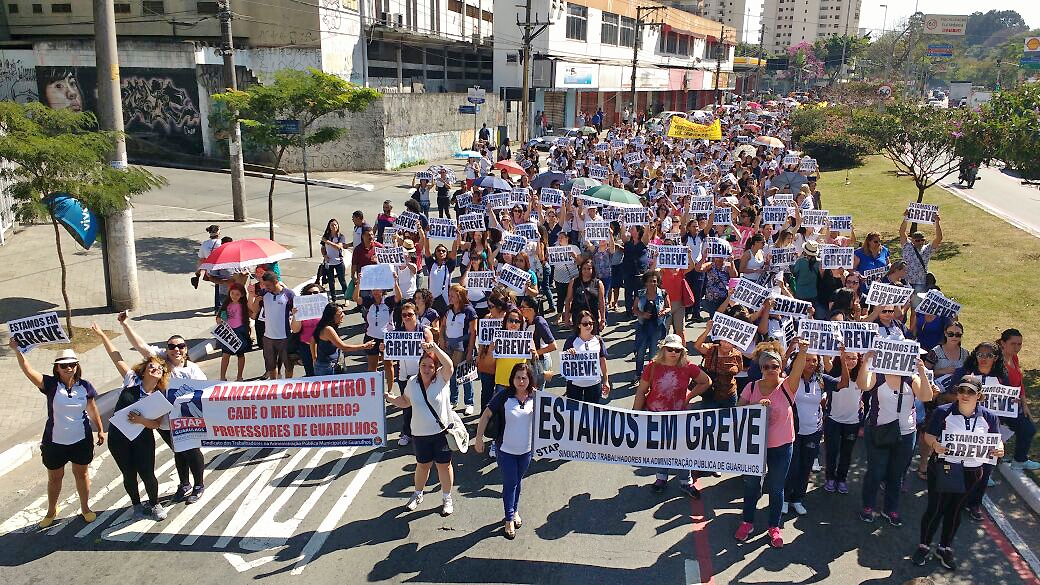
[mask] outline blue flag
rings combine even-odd
[[[54,193],[44,198],[43,203],[47,205],[57,222],[64,226],[73,238],[85,249],[90,249],[96,239],[99,221],[96,215],[88,208],[84,207],[82,203],[67,193]]]

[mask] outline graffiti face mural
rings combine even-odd
[[[198,92],[195,69],[147,69],[121,68],[121,89],[124,124],[126,133],[155,148],[184,154],[203,154],[203,147]],[[37,73],[41,102],[55,109],[72,109],[76,111],[96,111],[97,91],[96,69],[92,67],[37,67]]]

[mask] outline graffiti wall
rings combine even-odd
[[[203,155],[203,138],[197,79],[195,69],[120,68],[124,124],[126,132],[150,147],[180,153]],[[36,78],[40,102],[57,109],[69,108],[77,111],[96,111],[97,91],[96,69],[92,67],[36,67]]]
[[[35,58],[31,50],[0,50],[0,100],[22,103],[33,101],[38,101],[39,97],[36,75]]]

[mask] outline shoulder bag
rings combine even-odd
[[[901,431],[899,421],[899,415],[903,401],[903,383],[901,379],[900,383],[899,394],[897,405],[897,416],[895,420],[881,425],[876,424],[871,433],[872,441],[875,447],[886,448],[896,445],[900,441],[901,435]],[[878,389],[885,382],[882,377],[881,384],[875,384],[874,390],[875,394],[875,400],[879,400]],[[880,404],[878,404],[878,411],[880,414]]]
[[[449,448],[453,451],[464,453],[468,451],[470,437],[461,418],[453,409],[449,414],[449,425],[444,424],[430,402],[428,397],[426,388],[422,381],[421,375],[417,375],[416,380],[418,384],[425,403],[439,425],[445,433]]]

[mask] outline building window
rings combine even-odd
[[[165,14],[164,2],[160,0],[145,0],[142,4],[143,14],[148,15],[160,15]]]
[[[490,12],[486,11],[482,11],[481,18],[485,21],[491,23],[493,23],[493,14]]]
[[[61,3],[63,4],[51,4],[51,13],[72,13],[72,8],[71,4]]]
[[[635,40],[635,29],[636,21],[632,18],[622,16],[620,19],[619,45],[626,47],[633,47]]]
[[[678,34],[674,32],[668,32],[666,39],[666,46],[664,52],[674,54],[677,52]]]
[[[619,32],[619,15],[606,12],[602,12],[601,42],[604,44],[613,45],[618,45]]]
[[[197,13],[202,14],[218,14],[218,3],[210,1],[201,1],[196,3],[196,9]]]
[[[587,41],[587,28],[588,8],[580,5],[568,3],[567,6],[566,31],[566,38],[573,40]]]
[[[117,14],[130,14],[131,11],[130,4],[126,3],[114,3],[114,12]]]
[[[463,4],[461,0],[448,0],[448,10],[454,12],[462,14],[463,9]]]
[[[678,55],[689,55],[689,42],[690,38],[685,35],[680,35],[678,42]]]
[[[17,4],[8,4],[8,13],[11,14],[17,14],[19,10],[19,5]]]
[[[467,4],[466,7],[466,16],[472,18],[479,18],[479,9],[475,6]]]
[[[33,4],[32,7],[32,13],[35,14],[41,14],[43,13],[43,9],[42,4]]]

